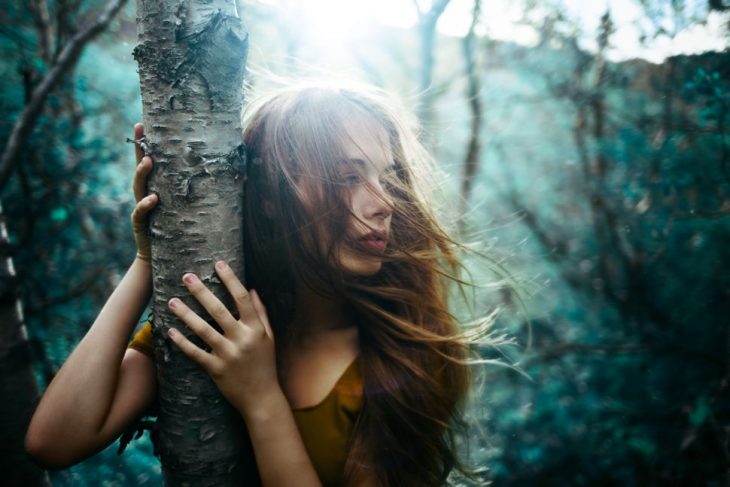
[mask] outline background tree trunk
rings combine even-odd
[[[248,42],[248,35],[237,14],[234,0],[181,1],[137,0],[139,44],[134,53],[139,65],[147,149],[155,163],[149,190],[159,195],[159,206],[151,216],[154,329],[159,390],[159,448],[166,485],[250,485],[257,477],[254,460],[241,418],[220,394],[212,380],[196,365],[187,359],[167,338],[167,329],[173,325],[191,338],[191,333],[168,311],[167,300],[177,295],[202,316],[211,319],[183,287],[181,277],[186,272],[193,272],[225,302],[230,304],[227,294],[215,276],[214,263],[220,259],[226,260],[239,276],[243,277],[242,194],[244,154],[241,139],[240,113]]]
[[[466,225],[466,214],[470,199],[474,180],[479,168],[481,153],[480,137],[483,119],[483,108],[480,96],[481,83],[476,55],[478,40],[476,34],[476,28],[481,12],[481,0],[475,0],[472,12],[472,20],[468,31],[463,40],[462,46],[465,66],[466,88],[466,95],[471,117],[470,124],[470,134],[466,154],[464,158],[461,179],[461,196],[458,214],[460,216],[459,227],[462,235]]]
[[[31,462],[25,450],[24,439],[29,421],[38,399],[38,387],[33,370],[30,344],[19,293],[21,280],[16,273],[13,262],[14,253],[30,239],[32,224],[25,228],[26,235],[11,245],[6,225],[6,216],[0,203],[0,399],[0,468],[4,484],[29,486],[50,485],[48,474]],[[28,4],[36,26],[38,43],[36,65],[46,65],[47,71],[36,79],[33,72],[24,70],[22,74],[25,91],[25,105],[13,123],[0,155],[0,192],[6,190],[13,174],[17,169],[23,187],[27,185],[25,171],[34,150],[27,148],[27,140],[47,106],[48,97],[53,93],[60,94],[58,89],[74,69],[85,47],[101,33],[125,4],[126,0],[111,0],[95,15],[87,14],[85,21],[78,24],[54,25],[50,18],[47,3],[34,0]],[[58,17],[73,18],[71,6],[63,4],[56,7]],[[53,42],[51,33],[54,28],[59,37]],[[62,35],[68,35],[68,39],[61,41]],[[28,196],[28,206],[32,197]]]
[[[38,400],[38,389],[33,372],[30,347],[28,336],[24,323],[21,304],[17,294],[16,276],[13,267],[2,208],[0,205],[0,399],[0,468],[3,472],[3,480],[7,485],[42,486],[50,485],[46,473],[30,461],[24,449],[24,438],[30,418]]]
[[[417,0],[413,1],[418,14],[418,28],[420,48],[420,59],[418,85],[419,101],[417,107],[417,115],[424,132],[423,136],[426,146],[433,152],[435,148],[435,101],[437,97],[437,90],[433,82],[435,59],[435,46],[437,38],[436,26],[439,19],[448,5],[450,0],[434,0],[428,9],[423,9]]]

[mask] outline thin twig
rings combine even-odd
[[[56,86],[65,74],[76,63],[82,50],[87,43],[104,30],[111,20],[127,1],[125,0],[111,1],[95,22],[73,35],[60,52],[54,64],[35,88],[29,102],[18,118],[12,130],[0,159],[0,192],[4,189],[12,173],[14,166],[18,159],[26,139],[43,108],[48,95]]]

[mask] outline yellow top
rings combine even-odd
[[[344,465],[348,450],[348,444],[358,414],[362,404],[362,377],[357,357],[348,367],[327,396],[318,404],[310,407],[293,409],[292,411],[306,450],[319,477],[324,486],[343,486]],[[153,339],[149,320],[134,337],[129,347],[139,351],[154,359],[153,352]]]

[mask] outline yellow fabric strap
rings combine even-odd
[[[152,326],[151,321],[147,320],[144,324],[142,328],[136,333],[128,347],[136,350],[154,359],[154,343],[152,333]]]

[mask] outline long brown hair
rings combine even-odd
[[[453,242],[437,222],[419,187],[417,173],[428,159],[413,130],[403,122],[392,102],[374,89],[309,84],[285,88],[261,99],[249,108],[244,136],[248,156],[246,189],[245,244],[247,286],[257,289],[268,309],[277,342],[297,332],[289,327],[293,312],[296,277],[321,294],[343,298],[359,331],[364,393],[362,410],[356,423],[346,463],[345,479],[353,480],[361,469],[369,470],[381,486],[443,485],[452,469],[461,467],[456,452],[453,427],[470,384],[468,361],[471,346],[449,311],[447,300],[449,283],[458,282],[459,266]],[[343,196],[343,183],[336,168],[343,158],[343,145],[349,136],[345,125],[354,118],[387,134],[395,166],[387,185],[392,214],[390,239],[381,270],[371,277],[353,277],[340,268],[332,257],[336,245],[347,237],[347,226],[352,216]],[[302,187],[310,183],[318,186],[315,201],[304,204]],[[324,251],[317,242],[329,243]]]

